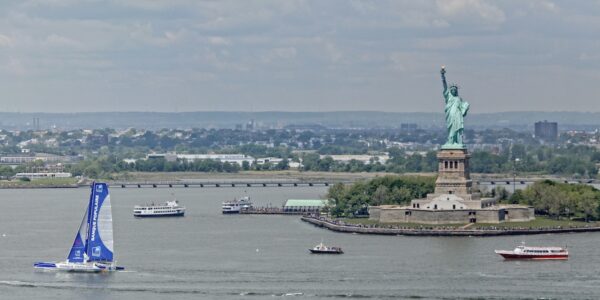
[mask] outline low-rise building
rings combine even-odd
[[[34,179],[51,178],[68,178],[72,177],[72,174],[67,172],[38,172],[32,173],[25,172],[21,173],[17,173],[14,178],[28,178],[34,180]]]
[[[358,161],[359,161],[365,164],[369,164],[372,162],[379,162],[384,165],[389,158],[389,156],[387,155],[321,155],[320,158],[322,159],[326,157],[330,157],[335,161],[339,162],[348,163],[353,160]]]
[[[328,200],[322,199],[288,199],[285,203],[283,207],[284,212],[318,212],[328,205]]]
[[[252,165],[256,158],[242,154],[187,154],[165,153],[153,153],[147,155],[145,159],[152,159],[163,158],[168,161],[176,161],[177,159],[190,161],[199,160],[214,160],[231,163],[235,163],[242,166],[243,162],[245,161]]]

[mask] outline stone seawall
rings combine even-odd
[[[377,227],[372,227],[357,225],[341,224],[329,219],[309,216],[302,216],[301,220],[316,226],[339,232],[352,233],[386,235],[428,236],[479,236],[483,237],[490,236],[513,235],[525,235],[555,233],[566,233],[589,232],[600,231],[600,227],[581,227],[559,228],[535,229],[475,229],[471,230],[467,229],[449,229],[405,228],[396,228],[391,226],[387,228]]]

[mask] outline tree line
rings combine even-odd
[[[328,189],[327,198],[333,200],[335,204],[330,210],[331,214],[337,217],[349,217],[368,214],[367,207],[371,205],[394,204],[408,204],[412,199],[419,198],[424,198],[429,193],[434,192],[435,182],[435,177],[427,176],[397,176],[389,175],[365,181],[356,182],[350,185],[339,183],[333,185]]]
[[[505,192],[500,195],[504,202],[533,206],[537,214],[548,215],[549,217],[558,219],[562,218],[579,219],[587,221],[592,220],[597,220],[600,216],[600,191],[592,186],[584,184],[570,184],[557,182],[549,180],[545,180],[534,183],[523,190],[518,190],[509,197]]]

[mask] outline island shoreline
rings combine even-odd
[[[399,228],[391,226],[387,228],[356,225],[341,224],[327,218],[310,216],[301,216],[301,220],[320,228],[342,233],[382,235],[405,236],[425,236],[429,237],[433,236],[448,237],[486,237],[516,235],[527,235],[557,233],[571,233],[594,232],[600,231],[600,227],[575,227],[563,228],[529,229],[520,228],[516,229],[455,229],[427,228],[427,224],[422,228]]]

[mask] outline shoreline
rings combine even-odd
[[[403,228],[391,225],[387,228],[379,227],[373,227],[361,225],[351,225],[321,217],[307,216],[301,216],[301,220],[317,227],[337,232],[343,233],[364,234],[404,236],[444,236],[448,237],[457,236],[463,237],[467,236],[482,237],[486,237],[512,235],[528,235],[554,233],[569,233],[596,232],[600,231],[600,227],[573,227],[565,228],[561,227],[555,228],[532,228],[528,229],[524,228],[506,229],[453,229],[431,228]]]
[[[0,185],[0,189],[71,189],[83,187],[89,188],[89,185],[45,185],[25,186],[26,185],[17,186],[19,185],[9,186],[2,185],[1,187]]]

